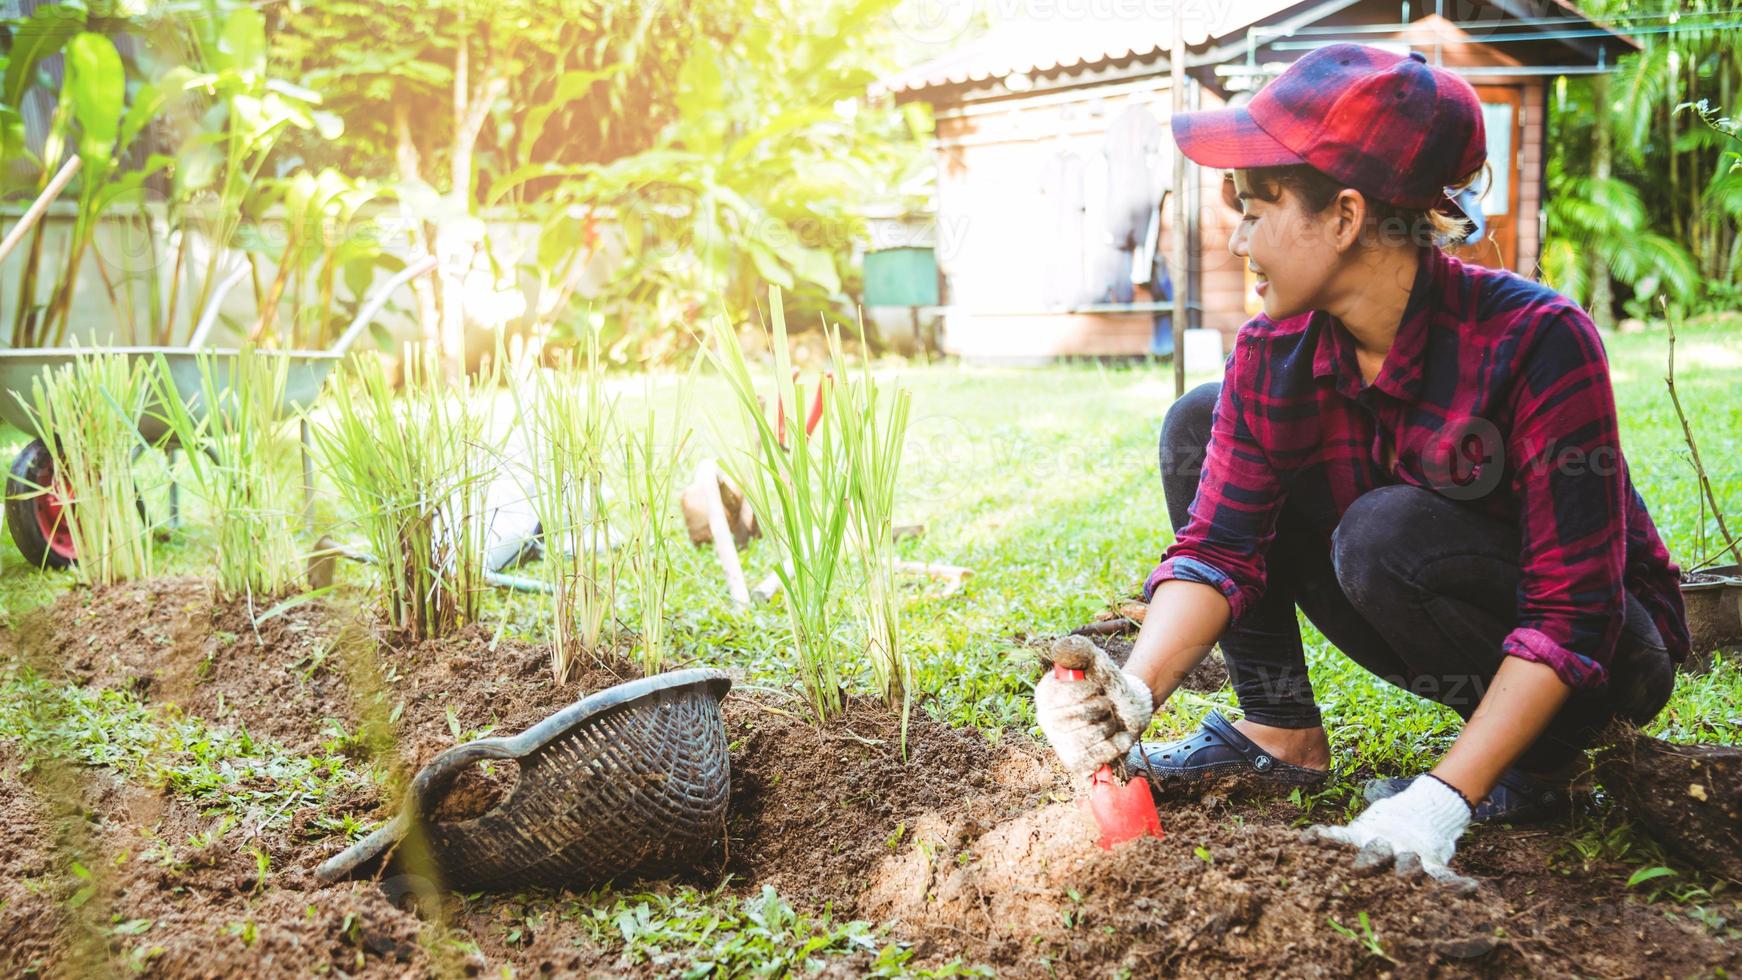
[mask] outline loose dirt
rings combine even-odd
[[[891,923],[892,937],[917,944],[916,963],[979,962],[1005,976],[1434,974],[1689,975],[1742,968],[1736,940],[1628,892],[1611,866],[1569,875],[1550,869],[1566,838],[1557,828],[1473,830],[1460,845],[1457,868],[1484,881],[1472,896],[1349,869],[1347,853],[1301,841],[1289,803],[1218,796],[1164,803],[1165,837],[1101,852],[1050,752],[1022,734],[991,740],[942,725],[917,709],[904,747],[896,724],[875,706],[855,702],[842,720],[820,729],[799,719],[800,704],[760,692],[735,692],[724,704],[734,767],[729,836],[714,866],[698,869],[692,882],[752,894],[771,884],[801,909]],[[32,764],[0,743],[0,972],[79,976],[100,961],[170,977],[461,974],[666,975],[688,964],[627,963],[600,943],[559,894],[409,900],[404,878],[320,885],[312,869],[346,842],[322,817],[386,818],[397,803],[370,784],[269,828],[243,827],[203,845],[220,821],[182,799],[120,781],[107,771]],[[146,701],[265,736],[295,750],[390,748],[408,773],[460,739],[516,732],[579,697],[632,674],[624,665],[594,665],[564,687],[551,682],[544,649],[473,629],[443,642],[408,646],[317,601],[282,612],[255,630],[245,608],[214,603],[199,582],[173,581],[70,594],[0,638],[0,650],[79,684],[131,689]],[[487,783],[456,788],[453,813],[487,809],[504,787]],[[863,955],[834,964],[835,975],[860,975],[870,967]]]
[[[1625,725],[1607,736],[1608,747],[1601,752],[1597,770],[1603,783],[1629,810],[1656,826],[1674,829],[1675,833],[1661,836],[1685,861],[1742,885],[1742,747],[1714,745],[1677,745],[1647,736]]]

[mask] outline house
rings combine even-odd
[[[874,86],[874,94],[932,105],[937,123],[937,261],[943,284],[942,348],[975,359],[1031,359],[1070,355],[1138,355],[1171,349],[1171,308],[1164,278],[1185,291],[1188,326],[1218,330],[1225,344],[1256,308],[1244,263],[1225,249],[1237,216],[1221,203],[1221,175],[1187,163],[1178,195],[1172,193],[1175,148],[1166,127],[1173,103],[1170,57],[1177,29],[1184,42],[1184,105],[1190,110],[1241,102],[1308,50],[1345,40],[1416,52],[1470,80],[1483,102],[1492,173],[1483,203],[1489,230],[1485,239],[1457,251],[1466,258],[1534,276],[1544,231],[1544,122],[1556,76],[1604,72],[1636,43],[1596,23],[1564,0],[1231,0],[1159,4],[1143,0],[1027,0],[982,36]],[[1186,269],[1172,268],[1174,234],[1186,236]]]

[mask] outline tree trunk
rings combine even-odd
[[[1611,178],[1612,157],[1611,140],[1611,112],[1608,75],[1600,73],[1592,77],[1592,94],[1595,111],[1593,119],[1595,138],[1591,175],[1599,182]],[[1614,328],[1612,282],[1608,262],[1600,256],[1592,255],[1590,312],[1594,322],[1601,329],[1608,330]]]
[[[1720,281],[1731,282],[1737,274],[1735,246],[1736,239],[1735,223],[1715,217],[1717,236],[1714,249],[1724,259],[1720,271]],[[1729,54],[1726,50],[1720,54],[1719,71],[1721,105],[1731,112],[1732,84],[1732,73],[1735,67]]]
[[[1704,180],[1701,164],[1701,154],[1697,146],[1689,155],[1688,204],[1689,210],[1690,247],[1694,255],[1696,265],[1704,277],[1710,277],[1713,273],[1713,259],[1709,239],[1709,222],[1702,206],[1702,195]],[[1696,58],[1688,58],[1689,92],[1696,96],[1699,90]]]
[[[455,221],[456,215],[472,216],[475,209],[474,180],[474,154],[476,143],[492,103],[507,89],[507,79],[498,76],[494,68],[486,68],[483,80],[474,88],[471,83],[469,45],[463,31],[456,53],[453,94],[454,133],[451,146],[449,204],[442,226],[437,229],[436,253],[441,284],[441,360],[444,373],[452,379],[464,374],[466,363],[463,285],[483,238],[480,221]]]
[[[1668,158],[1668,195],[1673,237],[1679,242],[1685,242],[1684,225],[1680,209],[1676,204],[1680,197],[1679,191],[1680,187],[1678,161],[1678,155],[1675,149],[1677,126],[1674,108],[1679,97],[1679,72],[1671,72],[1669,78],[1670,91],[1664,105],[1666,128],[1666,138],[1665,145]]]
[[[395,158],[401,179],[408,182],[422,183],[419,156],[410,126],[408,105],[403,101],[397,101],[394,107],[394,119],[396,138]],[[437,295],[427,278],[421,276],[414,279],[411,284],[418,309],[419,326],[424,348],[439,350],[441,319]],[[427,222],[417,222],[417,226],[421,246],[427,254],[436,255],[433,231]]]

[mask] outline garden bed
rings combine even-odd
[[[902,762],[898,726],[883,709],[861,703],[821,730],[802,719],[800,701],[742,688],[724,703],[733,760],[733,801],[726,846],[689,884],[748,901],[770,885],[802,913],[868,919],[917,949],[908,965],[983,964],[1004,975],[1319,973],[1689,975],[1742,966],[1736,942],[1717,929],[1642,902],[1603,864],[1568,874],[1548,870],[1569,844],[1563,829],[1475,830],[1466,839],[1457,865],[1485,883],[1474,896],[1348,871],[1346,854],[1299,841],[1300,806],[1276,799],[1164,801],[1165,838],[1099,852],[1050,753],[1022,734],[992,740],[915,715]],[[404,881],[318,883],[312,870],[363,824],[391,813],[390,793],[370,780],[316,772],[320,800],[229,818],[222,801],[265,786],[261,767],[223,787],[127,775],[127,732],[111,728],[89,735],[85,765],[60,765],[0,740],[0,974],[39,964],[67,976],[104,957],[168,976],[418,975],[444,970],[659,975],[690,966],[688,954],[626,957],[616,923],[594,911],[613,896],[450,896],[438,904],[403,901]],[[372,746],[396,752],[406,772],[481,730],[514,733],[581,695],[633,675],[633,667],[586,669],[563,688],[551,682],[546,649],[470,629],[449,640],[406,646],[318,600],[279,613],[254,628],[245,606],[213,603],[202,582],[169,579],[64,595],[0,639],[13,681],[28,662],[54,691],[124,692],[162,723],[247,732],[262,744],[242,751],[326,759],[361,773]],[[868,972],[875,952],[860,947],[827,962],[841,976]]]

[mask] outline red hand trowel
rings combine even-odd
[[[1089,792],[1077,800],[1078,807],[1093,817],[1102,832],[1096,845],[1110,851],[1114,846],[1146,835],[1163,839],[1164,834],[1148,780],[1140,778],[1123,781],[1114,773],[1112,764],[1104,765],[1091,776]],[[1083,681],[1084,671],[1055,664],[1053,670],[1055,681]]]

